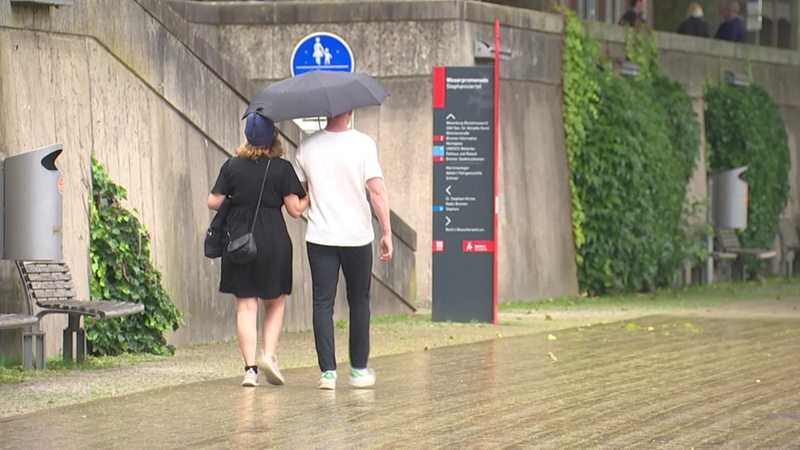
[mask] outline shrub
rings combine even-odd
[[[705,97],[706,138],[709,150],[708,161],[708,172],[716,173],[742,166],[749,167],[742,175],[742,179],[748,182],[748,209],[747,228],[740,235],[742,246],[767,248],[771,247],[778,228],[779,219],[788,201],[790,193],[789,186],[790,160],[786,131],[778,107],[765,90],[757,85],[737,86],[724,84],[707,86]],[[752,258],[747,258],[747,267],[751,275],[760,270],[765,262]]]
[[[150,261],[149,234],[137,218],[123,207],[120,201],[126,199],[127,191],[112,181],[104,167],[92,158],[92,187],[90,227],[90,251],[92,275],[90,281],[91,299],[115,299],[144,303],[145,309],[143,313],[118,318],[99,320],[86,319],[86,328],[89,353],[97,355],[116,355],[124,352],[164,354],[174,354],[174,348],[166,343],[164,331],[168,329],[177,330],[182,321],[182,315],[172,302],[161,281],[161,274]]]

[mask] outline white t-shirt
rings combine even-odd
[[[368,200],[366,181],[372,178],[383,177],[374,140],[364,133],[351,129],[343,132],[318,131],[302,140],[296,152],[294,164],[299,180],[307,183],[310,196],[310,206],[308,210],[308,224],[305,241],[322,245],[352,247],[367,245],[375,240],[370,207]]]

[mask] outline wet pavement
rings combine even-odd
[[[10,449],[137,448],[265,448],[288,449],[339,448],[676,448],[683,449],[800,448],[800,317],[744,319],[695,317],[651,316],[628,321],[373,358],[370,363],[379,376],[375,389],[357,390],[346,385],[346,367],[341,366],[337,391],[316,390],[317,368],[285,369],[288,385],[276,387],[263,383],[255,389],[241,388],[238,377],[154,390],[0,420],[0,447]]]

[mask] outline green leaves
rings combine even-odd
[[[621,78],[614,73],[609,62],[599,57],[597,41],[584,35],[579,19],[570,11],[565,11],[564,90],[564,117],[573,204],[573,230],[578,256],[578,276],[581,289],[592,295],[648,290],[669,285],[684,261],[697,258],[702,242],[686,218],[697,208],[685,204],[686,187],[695,167],[700,148],[699,125],[692,109],[692,100],[680,85],[661,76],[655,39],[648,30],[629,30],[626,48],[629,59],[642,66],[642,75],[635,78]]]
[[[696,167],[700,148],[700,126],[692,105],[692,100],[680,84],[664,77],[658,63],[658,52],[654,36],[647,28],[626,30],[626,57],[642,66],[641,76],[634,78],[621,78],[613,73],[610,63],[599,56],[597,42],[584,34],[581,23],[572,11],[565,10],[563,107],[573,209],[573,234],[577,251],[579,284],[582,290],[594,295],[650,290],[669,286],[674,276],[685,262],[699,262],[705,255],[703,236],[711,230],[699,214],[703,202],[686,204],[686,187]],[[761,87],[707,86],[705,97],[705,117],[709,172],[716,172],[747,165],[749,169],[743,176],[749,183],[748,229],[741,236],[743,246],[770,247],[777,229],[779,217],[789,198],[789,156],[786,131],[778,108]],[[749,270],[758,271],[764,263],[753,259],[746,264]]]
[[[694,143],[676,145],[675,131],[682,128],[672,123],[681,120],[695,120],[692,114],[679,116],[670,112],[690,105],[689,97],[672,94],[675,90],[682,92],[679,86],[672,85],[658,75],[646,80],[608,77],[601,86],[598,105],[599,117],[587,128],[586,151],[574,161],[573,176],[586,216],[584,231],[587,237],[585,246],[580,250],[584,263],[579,269],[579,280],[583,289],[593,295],[629,291],[647,290],[668,285],[685,257],[682,244],[684,229],[683,205],[686,187],[700,148],[696,131]],[[693,125],[681,125],[689,129]]]
[[[565,24],[563,78],[563,107],[565,134],[570,171],[574,168],[574,161],[584,152],[587,126],[598,118],[598,112],[596,105],[599,100],[599,81],[602,77],[597,64],[598,46],[596,41],[584,35],[583,28],[580,20],[572,10],[564,10]],[[572,199],[572,219],[573,235],[576,249],[580,249],[585,241],[583,226],[585,215],[579,189],[574,184],[574,180],[570,178],[570,188]]]
[[[121,300],[145,303],[144,313],[119,318],[98,320],[86,319],[87,339],[92,355],[114,355],[126,352],[164,354],[173,354],[174,348],[166,343],[164,332],[169,329],[177,330],[182,321],[182,315],[172,302],[161,282],[161,275],[150,260],[149,235],[140,221],[120,204],[128,196],[125,189],[113,183],[104,167],[92,158],[92,180],[93,192],[90,204],[90,251],[92,275],[90,282],[91,300]]]
[[[743,87],[724,84],[716,86],[707,86],[705,98],[706,139],[709,147],[708,172],[715,173],[746,165],[749,169],[742,174],[742,178],[748,182],[748,227],[739,237],[743,246],[769,248],[777,232],[779,219],[789,199],[790,158],[785,127],[778,107],[765,90],[757,85]],[[751,274],[761,269],[765,262],[749,257],[746,265]]]

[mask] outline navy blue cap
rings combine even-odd
[[[257,113],[253,112],[246,117],[245,132],[245,137],[250,144],[257,146],[263,146],[269,144],[273,141],[274,133],[274,124],[272,120]]]

